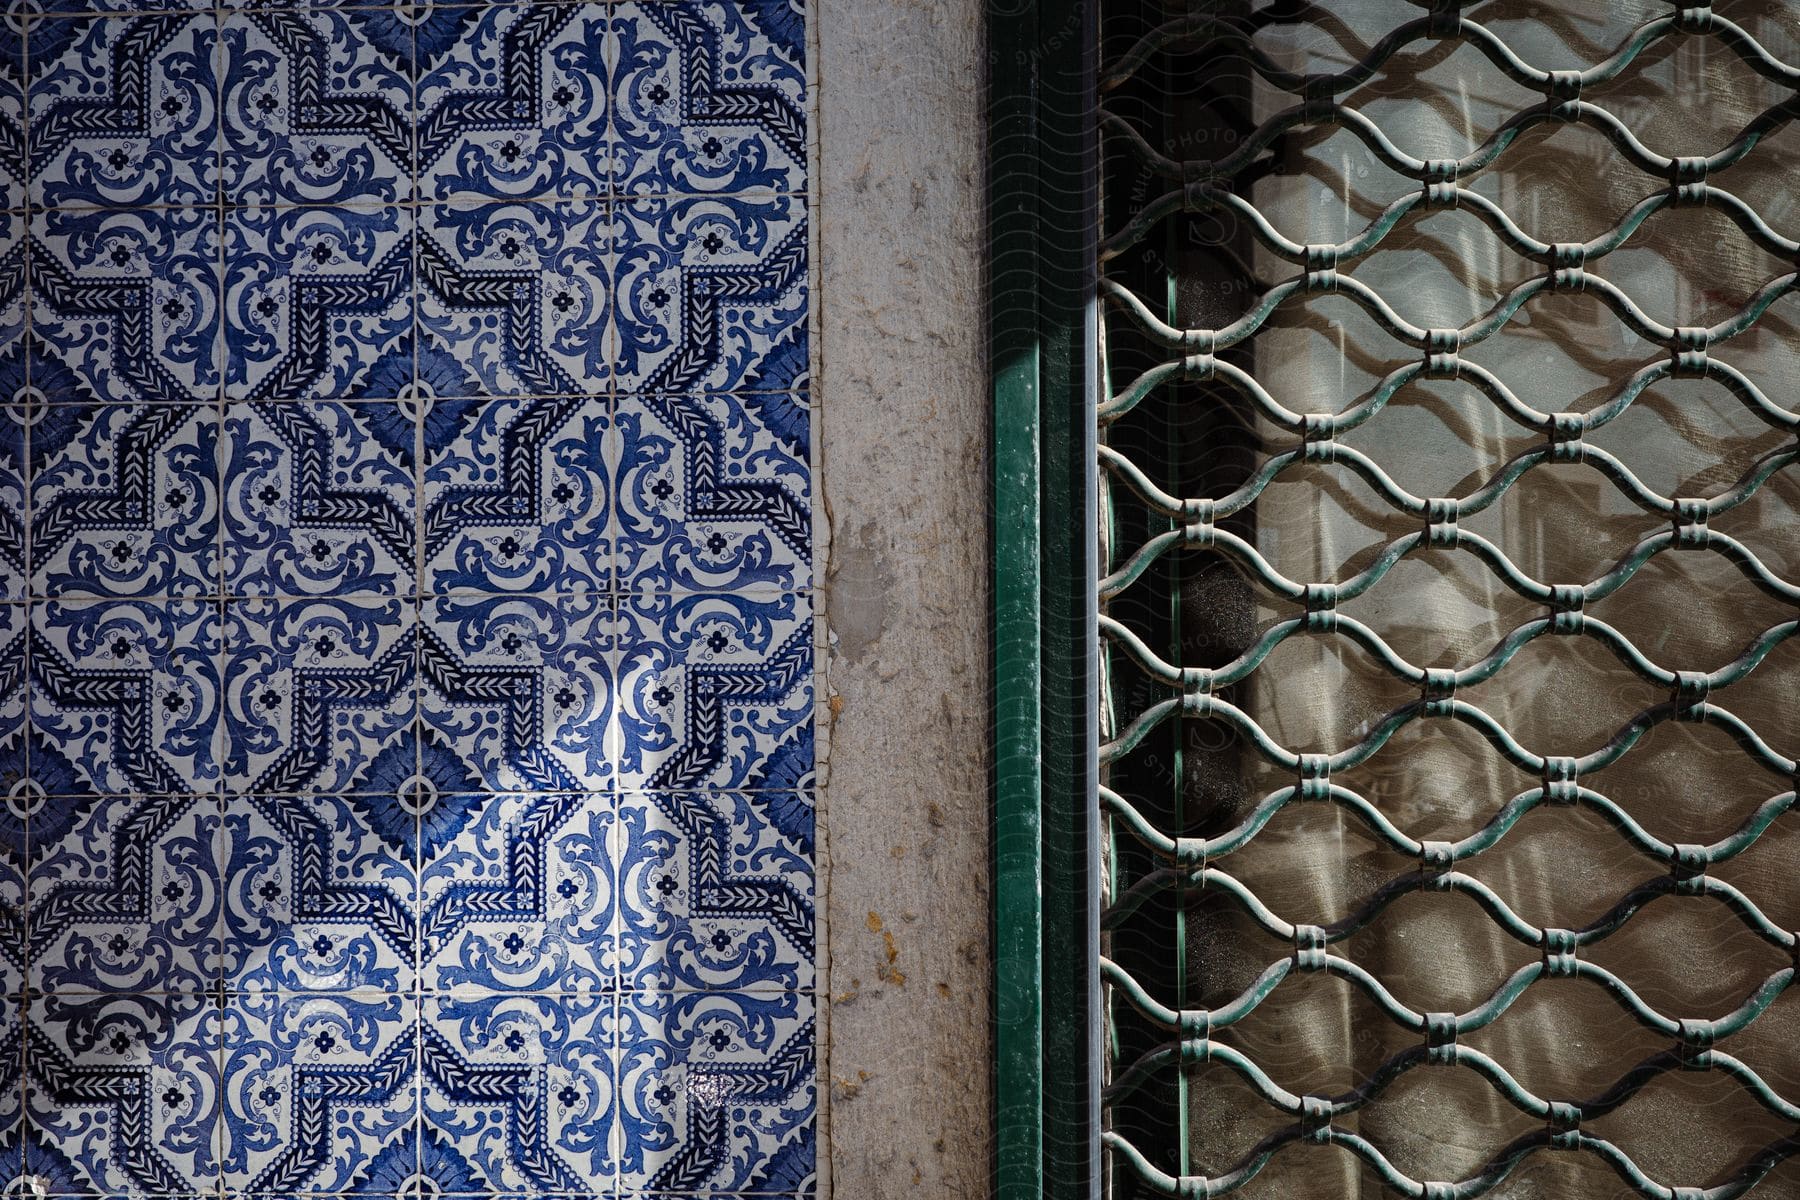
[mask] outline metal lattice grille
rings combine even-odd
[[[1436,1199],[1641,1194],[1666,1200],[1800,1194],[1800,1081],[1784,998],[1800,962],[1782,820],[1795,801],[1795,373],[1766,366],[1799,343],[1783,299],[1800,285],[1781,141],[1800,104],[1800,71],[1777,38],[1797,12],[1758,7],[1756,33],[1724,5],[1666,8],[1603,46],[1573,4],[1549,10],[1439,2],[1428,13],[1355,30],[1302,5],[1139,14],[1102,47],[1102,133],[1111,177],[1102,247],[1108,382],[1099,406],[1105,664],[1101,796],[1111,831],[1103,925],[1113,1059],[1106,1142],[1115,1192],[1327,1196],[1330,1184]],[[1399,1133],[1426,1128],[1421,1072],[1453,1072],[1487,1099],[1458,1101],[1444,1111],[1496,1113],[1462,1155],[1413,1146],[1425,1166],[1460,1160],[1450,1176],[1410,1167],[1361,1122]],[[1464,319],[1427,321],[1408,275],[1460,258],[1424,222],[1483,227],[1499,285],[1467,271]],[[1608,210],[1580,237],[1530,177],[1557,176],[1546,139],[1558,130],[1586,130],[1606,154],[1563,174]],[[1495,969],[1479,982],[1435,989],[1411,950],[1351,954],[1357,939],[1380,931],[1448,948],[1483,948]],[[1686,96],[1683,71],[1750,112],[1725,138],[1663,154],[1706,136],[1704,118],[1649,118],[1651,100]],[[1465,119],[1453,139],[1432,133],[1431,106],[1445,99],[1434,73],[1452,59],[1486,72],[1485,123]],[[1353,1003],[1342,1063],[1286,994],[1326,978]],[[1515,871],[1513,856],[1547,812],[1587,821],[1572,850]],[[1587,1040],[1603,1042],[1604,1086],[1560,1091],[1544,1061]],[[1271,1120],[1206,1123],[1198,1090],[1223,1075]],[[1370,849],[1310,856],[1287,835],[1298,813]],[[1424,491],[1407,477],[1432,474],[1436,446],[1469,450],[1460,488]],[[1235,865],[1243,857],[1292,897],[1333,896],[1330,912],[1287,911]],[[1426,603],[1415,567],[1457,560],[1453,601]],[[1292,1087],[1266,1066],[1257,1047],[1342,1087]],[[1288,1175],[1283,1164],[1347,1150],[1340,1175]],[[1460,433],[1383,439],[1383,424],[1430,419]],[[1195,1144],[1205,1129],[1256,1135],[1223,1156]],[[1728,1004],[1682,980],[1755,979]],[[1554,351],[1580,359],[1581,387],[1536,364]],[[1592,66],[1535,66],[1529,46],[1585,56]],[[1282,657],[1311,640],[1331,659],[1329,669],[1294,665]],[[1677,794],[1698,771],[1713,779],[1692,814]],[[1711,221],[1700,238],[1665,228],[1689,209]],[[1544,997],[1581,997],[1579,1017],[1546,1015]],[[1513,1023],[1536,1022],[1511,1049],[1483,1048]],[[1709,945],[1729,948],[1730,967],[1710,972],[1695,956]],[[1693,1097],[1658,1103],[1673,1076],[1698,1080]],[[1653,413],[1680,445],[1653,445],[1644,424]],[[1307,175],[1308,162],[1336,163],[1336,189]],[[1413,794],[1435,788],[1456,800],[1423,811]],[[1292,719],[1296,699],[1343,720]],[[1742,1146],[1694,1130],[1756,1130]],[[1725,253],[1730,267],[1711,270],[1685,252]],[[1463,654],[1472,627],[1503,635]],[[1333,208],[1337,237],[1316,231],[1321,207]],[[1678,281],[1635,295],[1622,279]],[[1440,1011],[1408,993],[1464,998]],[[1579,702],[1585,671],[1606,701]],[[1365,1115],[1386,1101],[1401,1111],[1384,1123]],[[1600,725],[1607,703],[1625,704],[1624,718]],[[1757,1110],[1742,1120],[1721,1116],[1732,1103]]]

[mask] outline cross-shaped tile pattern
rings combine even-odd
[[[38,0],[0,18],[0,974],[0,1059],[20,1066],[0,1088],[0,1186],[39,1196],[811,1195],[814,1180],[813,619],[806,21],[798,0],[421,4]]]

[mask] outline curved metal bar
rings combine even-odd
[[[1119,58],[1099,83],[1102,94],[1124,85],[1156,54],[1180,44],[1208,39],[1241,59],[1265,81],[1280,90],[1295,93],[1339,95],[1356,89],[1374,77],[1395,55],[1417,43],[1458,38],[1476,47],[1517,84],[1547,93],[1555,84],[1553,72],[1524,63],[1496,34],[1475,20],[1458,17],[1451,28],[1435,28],[1431,17],[1421,17],[1395,27],[1353,65],[1334,75],[1309,75],[1283,69],[1226,16],[1210,13],[1178,17],[1146,33]],[[1733,21],[1708,11],[1696,31],[1715,34],[1759,75],[1790,86],[1800,85],[1800,69],[1782,62]],[[1573,74],[1584,90],[1613,81],[1645,50],[1679,28],[1681,22],[1673,15],[1655,18],[1636,28],[1607,59]]]

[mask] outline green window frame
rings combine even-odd
[[[1095,269],[1097,210],[1093,164],[1094,5],[1077,0],[994,0],[989,9],[989,106],[990,338],[992,365],[994,975],[996,1092],[995,1191],[1006,1200],[1099,1194],[1100,1032],[1092,1016],[1098,1007],[1097,734],[1094,681],[1097,659],[1094,529]]]

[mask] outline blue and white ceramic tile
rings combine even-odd
[[[201,601],[51,600],[31,607],[29,710],[35,739],[28,767],[45,790],[78,795],[177,795],[217,791],[221,776],[218,737],[222,704],[219,668],[222,629],[216,604]]]
[[[224,418],[223,473],[229,482],[224,505],[225,587],[236,595],[410,595],[414,590],[416,520],[413,422],[397,404],[378,402],[233,405]]]
[[[224,697],[222,716],[224,782],[228,790],[279,793],[333,792],[348,787],[365,766],[406,734],[415,713],[416,610],[411,603],[347,597],[304,601],[250,600],[228,602],[225,612]]]
[[[436,593],[463,592],[521,593],[609,590],[615,576],[609,520],[612,496],[605,454],[612,422],[610,401],[601,396],[433,402],[433,435],[427,448],[422,493],[424,552],[429,590]]]
[[[7,1144],[3,1153],[5,1162],[0,1164],[0,1169],[10,1169],[22,1174],[22,1147],[18,1138],[24,1109],[25,1089],[18,1068],[23,1066],[25,1017],[22,1006],[17,998],[10,997],[0,1008],[0,1053],[12,1068],[4,1086],[0,1088],[0,1129],[5,1131],[4,1140]]]
[[[436,204],[419,210],[419,317],[427,351],[457,358],[482,392],[491,395],[596,395],[610,390],[618,355],[608,310],[615,237],[615,216],[611,205],[597,202],[556,203]]]
[[[0,1103],[0,1175],[30,1176],[51,1196],[530,1196],[806,1195],[814,1188],[813,564],[804,21],[793,0],[627,0],[398,5],[352,0],[44,0],[0,33],[0,988],[0,1052],[26,1069]]]
[[[618,334],[616,377],[622,390],[646,393],[789,390],[806,383],[808,238],[804,200],[790,195],[753,195],[650,197],[619,204],[614,308]]]
[[[242,208],[226,215],[224,236],[225,380],[228,399],[268,402],[301,399],[390,398],[407,394],[413,379],[413,213],[409,207]]]
[[[169,796],[131,797],[50,797],[30,815],[31,869],[28,884],[27,918],[32,956],[31,986],[34,992],[202,993],[218,976],[220,923],[219,811],[216,797]]]
[[[334,204],[380,205],[408,201],[412,194],[412,28],[395,14],[288,3],[226,16],[222,26],[222,91],[221,182],[224,195],[238,205]]]
[[[806,190],[807,146],[805,107],[804,19],[798,5],[788,0],[751,4],[725,2],[675,3],[648,0],[617,5],[614,17],[617,65],[612,90],[620,191],[635,194],[716,193],[762,190],[797,192]]]
[[[368,989],[411,992],[416,978],[416,875],[412,868],[417,816],[394,796],[232,796],[224,801],[220,875],[223,898],[222,958],[226,985],[239,991],[334,992]]]
[[[29,176],[28,151],[25,135],[25,40],[22,23],[10,20],[0,35],[0,186],[4,207],[11,209],[23,208],[26,199]]]
[[[214,209],[170,208],[122,210],[71,209],[35,213],[31,220],[31,337],[43,346],[48,369],[39,371],[36,359],[28,365],[30,387],[43,399],[54,402],[202,402],[216,399],[220,377],[221,331],[217,217]]]
[[[26,497],[29,468],[26,430],[30,424],[48,414],[48,406],[34,402],[20,377],[6,378],[8,362],[0,361],[0,603],[24,599],[27,589],[28,566]]]
[[[10,407],[25,408],[34,403],[34,398],[28,390],[25,366],[27,293],[28,225],[26,213],[0,209],[0,402]],[[25,418],[22,412],[10,414],[7,421],[13,429],[20,428]],[[11,136],[0,121],[0,137]],[[4,157],[4,149],[0,147],[0,162]]]
[[[420,195],[434,200],[460,196],[509,198],[600,197],[611,191],[611,140],[607,79],[613,55],[608,2],[586,3],[507,3],[478,7],[439,6],[431,21],[419,27],[418,139]]]
[[[499,992],[589,994],[614,991],[617,977],[613,953],[616,895],[609,841],[616,817],[611,795],[547,792],[543,793],[487,793],[440,797],[444,810],[456,813],[457,833],[429,850],[423,870],[420,934],[426,986],[439,993],[469,995]]]
[[[617,1107],[613,1075],[616,999],[610,994],[561,995],[543,992],[428,998],[421,1033],[422,1107],[425,1126],[455,1146],[463,1163],[495,1193],[591,1192],[609,1188],[616,1176],[610,1117]]]
[[[203,994],[120,995],[56,994],[32,998],[28,1004],[24,1054],[26,1103],[35,1138],[25,1146],[25,1170],[79,1194],[131,1194],[192,1192],[219,1180],[218,1137],[222,1100],[218,1067],[221,1015]]]
[[[219,417],[216,406],[197,404],[68,404],[45,406],[31,428],[31,498],[34,594],[53,596],[211,595],[216,591],[219,529],[218,446]]]
[[[620,899],[619,955],[625,986],[636,989],[753,990],[810,990],[814,984],[813,802],[805,792],[771,791],[735,794],[663,792],[622,796],[619,811],[621,858],[616,870]]]
[[[611,656],[616,636],[613,602],[604,594],[586,593],[564,596],[452,596],[427,600],[420,632],[421,709],[425,719],[484,786],[495,790],[582,791],[607,789],[612,785],[616,746]]]
[[[235,1191],[278,1194],[346,1192],[370,1166],[400,1146],[415,1145],[419,1070],[419,1005],[413,997],[371,990],[344,994],[288,994],[255,992],[231,997],[223,1012],[221,1168],[224,1185]]]
[[[775,1194],[809,1191],[817,1171],[814,1130],[816,1033],[812,998],[797,992],[762,995],[722,992],[649,992],[626,996],[619,1019],[618,1121],[623,1133],[621,1187],[631,1192],[715,1192]]]
[[[217,26],[211,13],[164,12],[125,17],[78,17],[33,21],[29,34],[29,77],[27,94],[31,203],[34,207],[189,208],[215,203],[219,184],[219,118],[216,56]]]
[[[809,597],[793,593],[722,593],[689,595],[640,594],[621,602],[618,698],[623,744],[617,760],[620,786],[631,790],[779,790],[808,786],[813,759],[813,630]]]
[[[25,916],[25,886],[28,867],[28,824],[32,814],[50,801],[47,792],[31,776],[28,765],[27,665],[30,634],[27,607],[19,603],[0,604],[0,988],[6,996],[20,994],[28,963]]]
[[[728,591],[751,589],[805,590],[811,586],[810,412],[804,395],[774,392],[730,395],[621,396],[613,419],[618,431],[614,461],[617,568],[622,583],[633,590]]]

